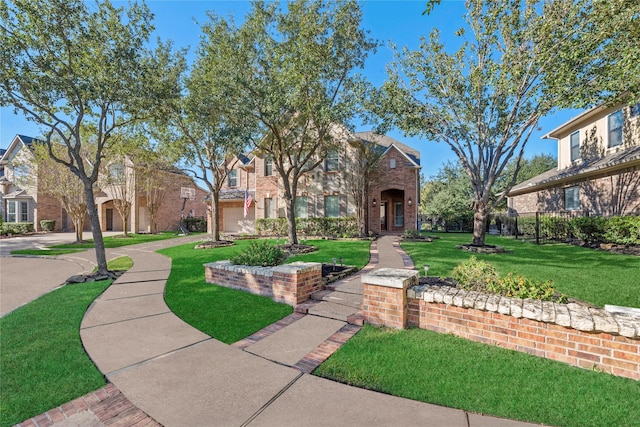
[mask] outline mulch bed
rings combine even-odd
[[[285,244],[280,246],[281,249],[286,252],[291,256],[295,255],[299,255],[313,252],[317,251],[317,247],[311,245],[299,244]]]
[[[211,249],[221,247],[232,246],[236,244],[232,241],[226,240],[213,241],[209,240],[210,241],[205,241],[195,246],[195,249]]]

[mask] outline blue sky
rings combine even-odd
[[[393,42],[399,47],[405,46],[417,48],[420,36],[427,36],[434,27],[440,28],[442,38],[447,46],[455,42],[453,35],[456,29],[463,26],[464,0],[445,0],[429,15],[421,15],[426,5],[424,0],[411,1],[369,0],[363,4],[363,28],[370,30],[370,36],[380,41],[382,45],[375,54],[368,59],[364,73],[370,82],[378,86],[382,84],[386,76],[385,67],[394,57],[388,43]],[[173,0],[147,0],[147,4],[155,15],[154,22],[156,29],[152,39],[173,40],[175,47],[190,47],[189,56],[193,59],[200,35],[200,25],[208,20],[206,13],[209,9],[222,16],[233,16],[239,24],[250,7],[249,1]],[[400,131],[392,130],[390,136],[419,150],[421,154],[422,172],[427,178],[436,174],[443,162],[456,159],[448,145],[423,139],[405,137]],[[545,153],[557,155],[557,141],[541,139],[543,135],[573,117],[578,113],[574,110],[556,112],[540,120],[538,131],[534,131],[529,141],[525,156],[530,157],[536,154]],[[11,108],[1,108],[0,113],[0,148],[6,148],[17,133],[37,137],[40,133],[38,127],[21,116],[15,116]],[[126,5],[126,2],[114,0],[115,5]],[[370,129],[355,129],[361,131]]]

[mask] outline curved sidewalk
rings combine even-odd
[[[459,410],[413,401],[353,387],[310,375],[285,363],[278,363],[247,351],[241,346],[226,345],[187,325],[170,311],[163,299],[164,287],[171,268],[171,260],[154,252],[160,248],[185,243],[182,239],[120,248],[117,253],[132,257],[135,265],[102,294],[89,308],[81,325],[81,336],[87,352],[110,383],[99,397],[100,391],[67,404],[71,418],[63,417],[58,425],[112,425],[217,426],[334,426],[338,425],[365,426],[429,425],[434,426],[523,426],[528,424],[469,413]],[[404,268],[409,261],[397,245],[395,236],[385,236],[377,241],[378,266]],[[306,322],[316,316],[295,313],[283,330],[293,340],[303,340],[319,331],[314,330],[318,324],[326,326],[325,322]],[[54,415],[59,418],[63,407],[54,409]],[[290,348],[280,348],[285,354]]]

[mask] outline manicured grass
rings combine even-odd
[[[129,234],[128,238],[123,235],[109,236],[103,237],[105,246],[105,248],[114,248],[162,240],[178,237],[177,232],[164,232],[157,234]],[[77,244],[76,243],[57,245],[50,247],[53,248],[59,248],[63,249],[80,248],[85,249],[94,247],[93,240],[91,239],[85,243]]]
[[[238,241],[236,246],[196,250],[193,243],[160,250],[159,253],[169,256],[172,260],[172,270],[165,289],[165,301],[174,313],[186,322],[203,332],[225,343],[232,343],[244,338],[292,313],[292,307],[274,302],[268,298],[211,284],[206,283],[203,264],[220,260],[228,259],[250,244],[250,240]]]
[[[286,262],[301,261],[310,262],[333,263],[334,257],[339,264],[341,258],[344,265],[350,265],[362,268],[369,262],[369,251],[371,242],[364,240],[310,240],[303,243],[318,247],[318,251],[289,258]]]
[[[20,250],[16,250],[11,252],[11,254],[16,255],[23,255],[46,256],[55,256],[68,254],[80,252],[84,251],[84,249],[24,249]]]
[[[621,255],[564,244],[550,244],[538,245],[511,238],[496,236],[487,236],[487,243],[504,246],[509,253],[503,254],[477,255],[477,258],[492,263],[502,276],[512,271],[532,279],[543,281],[552,280],[556,290],[572,297],[600,306],[607,304],[640,307],[640,257]],[[439,233],[440,238],[430,243],[422,242],[403,242],[402,247],[410,256],[419,270],[425,263],[430,266],[429,275],[446,277],[450,277],[453,269],[457,264],[470,258],[472,254],[455,248],[456,244],[470,243],[473,237],[469,234]]]
[[[80,324],[85,312],[93,300],[101,294],[112,282],[103,281],[69,285],[57,289],[10,313],[0,320],[0,371],[2,375],[0,407],[0,426],[9,426],[37,415],[99,388],[105,385],[105,379],[84,351],[79,334]],[[109,263],[109,269],[122,269],[133,262],[129,257],[121,257]]]
[[[225,343],[232,343],[244,338],[290,314],[293,310],[290,306],[274,302],[267,298],[206,283],[203,264],[220,260],[229,259],[250,245],[251,240],[238,240],[235,246],[210,249],[194,250],[194,244],[187,244],[158,251],[172,258],[172,270],[165,289],[165,300],[172,311],[186,322],[207,334]],[[345,264],[364,266],[368,261],[369,242],[357,241],[328,241],[319,240],[304,242],[317,246],[319,250],[310,254],[290,258],[285,262],[292,262],[298,260],[324,262],[332,262],[333,257],[342,257]]]
[[[640,426],[640,382],[603,373],[576,368],[562,363],[492,346],[476,343],[452,336],[419,329],[402,331],[367,326],[313,373],[318,375],[357,386],[412,399],[496,416],[532,422],[566,426]]]

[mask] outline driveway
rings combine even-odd
[[[10,256],[10,252],[19,249],[40,249],[48,246],[65,243],[71,243],[75,241],[75,233],[51,233],[0,239],[0,317],[52,290],[64,283],[66,279],[73,275],[89,272],[93,269],[93,263],[79,257],[67,256],[63,258],[33,257]],[[91,239],[91,232],[85,232],[83,238]],[[105,235],[120,234],[117,232],[110,233]]]

